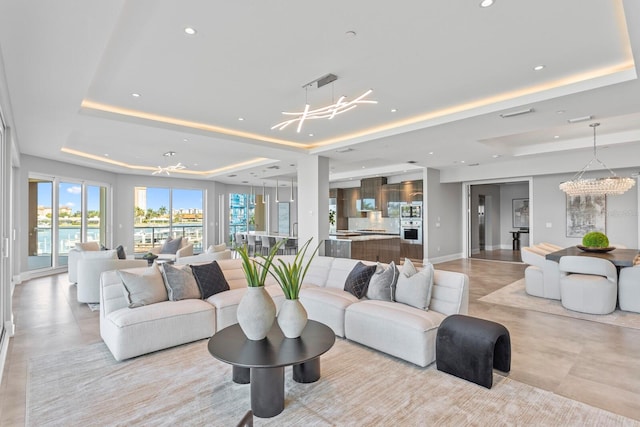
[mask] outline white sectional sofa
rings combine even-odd
[[[435,270],[430,310],[426,311],[396,302],[360,299],[343,290],[345,279],[359,260],[316,256],[312,262],[299,297],[310,318],[328,325],[337,335],[425,367],[435,360],[435,339],[438,326],[446,316],[453,314],[466,314],[468,307],[468,278],[465,274]],[[246,282],[239,259],[217,261],[231,289],[216,294],[205,300],[166,301],[137,308],[128,308],[120,276],[114,271],[102,273],[101,281],[100,328],[102,338],[118,361],[189,342],[210,337],[218,331],[237,322],[237,307],[246,289]],[[269,277],[266,287],[278,308],[285,298],[273,277]],[[127,271],[144,271],[144,269],[132,269]],[[281,256],[286,260],[294,256]]]

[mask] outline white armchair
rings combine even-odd
[[[151,248],[150,252],[158,256],[158,259],[162,259],[167,260],[176,261],[182,257],[187,256],[193,256],[193,244],[188,239],[183,237],[181,241],[181,245],[175,254],[160,253],[163,245],[158,246]]]
[[[100,301],[100,277],[102,272],[116,270],[139,267],[146,267],[148,264],[146,260],[107,258],[95,259],[79,259],[78,265],[77,300],[82,303],[96,303]]]
[[[525,271],[525,291],[530,295],[551,299],[560,300],[560,275],[558,263],[545,258],[547,253],[555,251],[553,247],[546,244],[541,244],[530,247],[523,247],[521,250],[522,261],[530,265]]]
[[[640,265],[636,265],[633,267],[622,268],[620,272],[618,290],[618,302],[621,310],[640,313]]]
[[[618,288],[617,270],[613,263],[605,259],[582,256],[565,256],[560,259],[559,266],[561,276],[560,281],[562,305],[566,308],[575,311],[592,314],[608,314],[614,311],[616,307]]]
[[[72,283],[77,283],[77,264],[78,260],[82,257],[83,252],[89,251],[93,252],[100,251],[100,246],[98,242],[86,242],[84,243],[77,243],[75,248],[73,248],[69,251],[68,260],[68,271],[69,281]]]

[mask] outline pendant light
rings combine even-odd
[[[589,195],[621,195],[635,185],[635,180],[631,178],[618,176],[601,161],[597,158],[596,149],[596,128],[601,124],[597,123],[593,123],[588,126],[593,127],[593,158],[578,172],[573,176],[571,180],[564,182],[559,185],[560,189],[570,196]],[[596,178],[583,178],[583,174],[595,161],[609,171],[610,175],[606,177]]]
[[[292,176],[291,181],[291,191],[290,202],[294,202],[294,180]]]
[[[276,180],[276,200],[275,200],[277,204],[279,201],[279,182],[277,178]]]

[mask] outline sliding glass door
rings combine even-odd
[[[42,178],[33,175],[29,180],[29,214],[28,271],[67,266],[69,252],[79,242],[95,241],[102,245],[107,245],[107,209],[108,189],[107,185],[91,184],[56,178]]]
[[[29,228],[28,251],[28,270],[34,270],[52,267],[53,243],[53,215],[54,211],[52,207],[53,193],[53,181],[45,179],[29,178],[29,209],[28,218]]]

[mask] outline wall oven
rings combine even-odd
[[[402,219],[400,226],[400,236],[403,242],[403,243],[418,244],[422,244],[423,240],[422,225],[422,220],[410,219]]]

